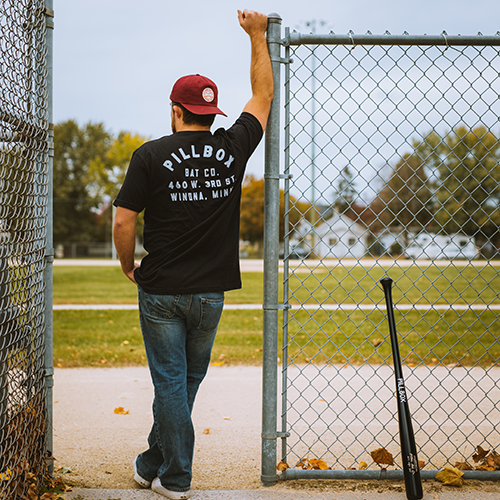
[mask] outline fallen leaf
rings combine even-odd
[[[465,470],[473,470],[473,467],[471,466],[466,462],[455,462],[455,468],[462,471]]]
[[[373,460],[376,464],[394,465],[393,457],[391,453],[386,450],[386,449],[382,447],[375,450],[370,453]]]
[[[54,471],[57,472],[61,474],[71,473],[73,472],[71,468],[69,467],[60,467]]]
[[[116,414],[125,415],[129,414],[129,410],[125,410],[124,407],[118,407],[114,409],[114,413]]]
[[[289,468],[289,466],[286,462],[280,461],[277,465],[277,470],[281,472],[282,472]]]
[[[231,420],[231,417],[230,417],[226,416],[228,417],[223,417],[224,420]]]
[[[367,469],[368,465],[365,461],[359,463],[359,470],[363,470]]]
[[[473,459],[476,463],[481,461],[482,459],[483,461],[488,454],[490,450],[485,450],[479,445],[475,448],[477,449],[477,453],[472,456]]]
[[[445,466],[443,470],[436,474],[435,478],[439,481],[443,483],[443,485],[460,487],[463,485],[463,481],[462,477],[464,473],[456,468],[451,466]]]
[[[307,467],[307,459],[301,459],[295,466],[295,468],[299,467],[303,469],[306,469]]]
[[[11,479],[12,475],[12,471],[9,467],[6,471],[7,472],[0,473],[0,481],[7,481]]]
[[[205,430],[204,428],[203,434],[207,435],[210,434],[210,428],[206,428]]]
[[[223,360],[219,362],[214,362],[210,364],[213,366],[220,366],[224,364],[225,362],[225,360]]]
[[[494,468],[494,470],[500,470],[500,456],[496,451],[492,451],[490,455],[486,458],[485,463],[485,465],[489,466]]]
[[[47,493],[43,493],[39,498],[41,500],[56,500],[57,498],[56,493],[52,492],[45,492]]]
[[[476,467],[475,466],[475,470],[480,471],[494,471],[495,469],[495,467],[492,467],[485,464],[482,464]]]
[[[425,467],[426,463],[426,462],[422,460],[418,460],[419,468],[419,469],[423,469]]]
[[[310,459],[309,462],[311,466],[314,470],[330,470],[330,468],[323,460],[317,459]]]
[[[383,343],[382,339],[378,338],[377,338],[373,340],[373,346],[376,347],[377,347]]]

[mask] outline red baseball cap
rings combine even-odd
[[[218,99],[218,90],[216,84],[206,77],[197,74],[182,77],[175,83],[172,89],[170,97],[171,101],[175,103],[179,103],[192,113],[200,115],[217,114],[228,116],[217,107]]]

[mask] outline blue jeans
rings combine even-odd
[[[139,306],[141,327],[154,388],[153,414],[154,420],[148,439],[149,449],[139,455],[136,464],[138,473],[144,478],[150,481],[159,476],[163,487],[173,491],[186,491],[190,489],[194,446],[194,430],[191,418],[191,414],[197,390],[207,371],[219,321],[223,310],[224,293],[205,293],[189,295],[154,295],[146,293],[139,287]]]

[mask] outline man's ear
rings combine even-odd
[[[175,105],[174,104],[172,108],[176,118],[182,120],[183,116],[183,110],[179,106]]]

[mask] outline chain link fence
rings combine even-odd
[[[281,478],[332,477],[333,470],[352,472],[352,476],[380,471],[370,452],[383,447],[394,456],[395,470],[401,468],[394,376],[383,292],[378,280],[387,275],[393,278],[397,326],[419,458],[426,463],[423,471],[435,471],[446,465],[464,461],[477,468],[472,458],[477,446],[499,451],[500,349],[500,285],[498,251],[500,244],[500,74],[500,37],[427,36],[323,35],[292,33],[287,29],[283,43],[286,57],[272,60],[285,66],[284,172],[285,212],[283,311],[281,431],[276,433],[282,444],[278,459],[290,465]],[[332,471],[305,471],[312,459],[322,459]]]
[[[24,498],[31,483],[35,486],[45,472],[46,416],[44,364],[45,303],[44,298],[44,280],[48,185],[48,135],[45,1],[41,0],[0,0],[0,299],[1,303],[0,318],[0,498],[7,500]]]

